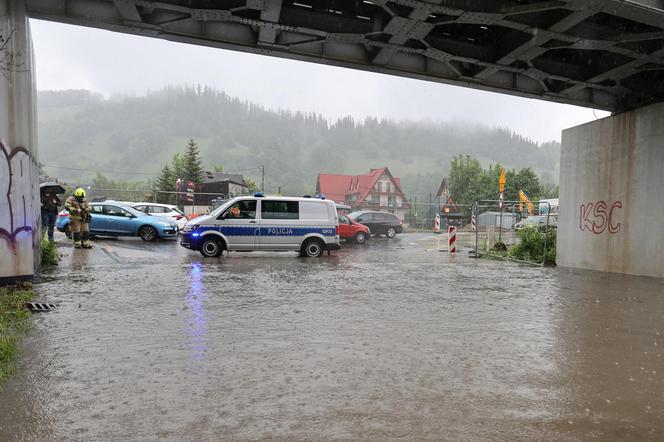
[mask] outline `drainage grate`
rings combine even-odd
[[[36,303],[28,302],[30,303],[26,303],[26,306],[30,312],[45,312],[53,310],[56,308],[56,304],[42,303]]]

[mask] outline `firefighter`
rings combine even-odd
[[[74,243],[74,248],[83,248],[88,249],[92,248],[89,239],[89,224],[91,219],[90,208],[85,197],[85,189],[79,188],[75,190],[74,195],[69,197],[65,203],[65,210],[69,211],[70,219],[70,229]]]

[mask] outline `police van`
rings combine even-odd
[[[233,199],[214,210],[208,215],[195,218],[189,221],[181,231],[180,246],[199,251],[204,257],[218,257],[225,251],[298,251],[302,256],[316,257],[321,256],[325,251],[339,250],[338,219],[334,201],[316,198],[305,198],[273,196],[265,196],[258,193],[253,196],[239,197]]]

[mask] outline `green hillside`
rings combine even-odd
[[[451,157],[463,153],[478,158],[485,165],[498,162],[509,167],[531,167],[547,182],[556,181],[561,146],[556,142],[538,144],[507,129],[465,124],[421,124],[386,121],[371,118],[358,122],[349,117],[336,121],[328,121],[316,114],[266,109],[210,88],[192,88],[172,87],[145,96],[104,98],[88,91],[40,91],[38,100],[40,159],[48,173],[65,179],[81,181],[91,178],[99,171],[111,178],[134,181],[150,179],[177,152],[182,152],[187,139],[193,138],[199,143],[206,169],[221,164],[226,171],[241,170],[249,177],[258,179],[258,165],[265,164],[267,191],[276,191],[279,186],[284,193],[299,194],[313,191],[317,173],[362,173],[373,167],[388,166],[395,175],[401,177],[406,194],[423,197],[436,190],[441,178],[448,172]],[[146,174],[126,174],[127,170]]]

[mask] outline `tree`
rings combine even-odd
[[[223,166],[220,164],[215,164],[213,167],[213,171],[216,173],[220,173],[223,172]]]
[[[204,173],[200,156],[200,151],[198,146],[192,138],[187,143],[183,159],[184,161],[184,177],[185,181],[191,181],[195,183],[202,183]]]
[[[449,179],[449,187],[450,193],[457,203],[464,204],[473,202],[482,198],[482,193],[483,181],[487,181],[483,178],[484,172],[479,161],[467,155],[459,155],[452,158]]]
[[[540,197],[543,199],[559,198],[559,186],[556,185],[551,183],[546,183],[541,185],[541,192]]]
[[[493,201],[499,199],[499,177],[502,166],[500,164],[492,165],[487,169],[483,169],[479,161],[467,155],[465,156],[460,155],[453,158],[451,162],[449,181],[450,192],[457,203],[465,205],[476,201],[489,200]],[[518,201],[518,191],[523,190],[532,201],[538,200],[542,192],[538,177],[531,168],[524,168],[518,171],[514,169],[507,170],[505,174],[506,183],[504,194],[504,201]]]
[[[157,180],[156,185],[156,190],[163,192],[171,192],[175,191],[175,182],[176,178],[171,170],[167,164],[162,169],[160,175]],[[172,204],[175,199],[174,194],[170,193],[157,193],[157,202],[167,204]]]
[[[173,183],[178,179],[185,179],[186,173],[185,161],[184,157],[177,153],[173,155],[171,162],[171,171],[173,178]]]
[[[260,190],[256,182],[251,179],[247,178],[244,178],[244,184],[248,186],[248,190],[250,193],[254,193],[259,191]]]
[[[533,201],[540,198],[541,188],[538,177],[530,167],[521,169],[517,172],[513,170],[509,182],[506,176],[506,191],[505,200],[518,200],[518,193],[520,189]]]

